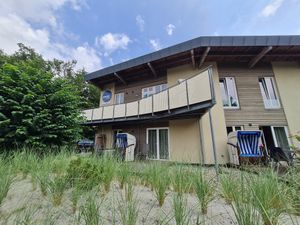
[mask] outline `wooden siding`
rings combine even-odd
[[[234,77],[236,85],[238,96],[239,101],[240,109],[224,109],[225,112],[226,126],[242,125],[246,128],[250,129],[249,123],[254,129],[261,125],[287,125],[287,123],[284,112],[282,108],[278,109],[265,109],[259,85],[258,78],[266,76],[274,77],[274,74],[271,65],[258,65],[251,69],[248,68],[246,64],[245,65],[241,64],[218,64],[218,69],[220,78],[227,77]]]
[[[142,98],[142,89],[146,87],[167,83],[167,79],[166,75],[165,75],[154,78],[149,78],[141,81],[126,85],[116,85],[115,88],[115,93],[125,92],[124,93],[124,103],[126,103],[138,100]]]

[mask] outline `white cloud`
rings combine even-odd
[[[151,39],[149,41],[152,47],[155,51],[157,51],[161,49],[161,46],[159,40]]]
[[[84,68],[85,70],[90,72],[100,68],[102,67],[101,62],[101,60],[95,49],[91,47],[86,43],[85,44],[74,49],[72,49],[72,55],[77,62],[76,67],[78,69]]]
[[[128,44],[132,41],[130,39],[126,34],[112,33],[108,33],[101,36],[96,37],[95,41],[96,45],[97,46],[104,49],[105,53],[106,57],[107,56],[115,51],[119,49],[127,49]]]
[[[20,0],[9,0],[5,1],[0,1],[0,15],[9,14],[15,14],[27,21],[30,22],[40,23],[47,24],[55,28],[58,24],[55,13],[55,11],[67,4],[71,5],[72,9],[76,10],[80,10],[83,6],[87,6],[85,0],[26,0],[28,1]]]
[[[141,15],[137,15],[136,18],[136,23],[139,28],[139,29],[142,33],[144,31],[145,23],[145,22]]]
[[[77,47],[72,47],[59,43],[51,42],[50,37],[50,33],[45,29],[35,29],[28,23],[22,19],[15,15],[10,15],[6,17],[0,16],[0,39],[1,47],[6,53],[11,54],[18,49],[17,43],[22,43],[35,49],[39,53],[43,55],[45,59],[51,59],[56,58],[62,60],[70,60],[75,59],[77,62],[76,69],[80,69],[84,68],[88,71],[92,71],[101,68],[101,59],[99,55],[94,48],[93,48],[86,43]]]
[[[269,4],[265,6],[261,12],[261,15],[265,17],[268,17],[274,15],[281,6],[283,4],[284,0],[271,0],[271,2]]]
[[[28,45],[36,49],[45,49],[49,44],[49,32],[45,29],[33,29],[30,24],[25,21],[16,15],[11,14],[7,16],[0,16],[0,39],[1,47],[6,52],[10,54],[18,49],[17,43],[21,42],[26,45]]]
[[[63,32],[63,28],[61,23],[57,23],[56,18],[55,11],[68,2],[74,10],[80,10],[80,9],[86,1],[74,0],[46,0],[42,1],[38,0],[25,1],[13,0],[8,1],[0,1],[0,48],[4,50],[5,53],[11,54],[18,49],[17,43],[22,43],[30,47],[35,49],[38,53],[42,54],[45,59],[52,59],[54,58],[66,61],[75,59],[77,62],[76,69],[80,69],[85,68],[88,72],[101,68],[101,60],[100,56],[94,48],[88,45],[88,43],[79,44],[79,46],[72,47],[66,44],[53,41],[54,37],[59,33],[62,32],[66,35],[70,35]],[[61,31],[53,33],[53,30],[48,27],[49,24],[53,29],[56,25],[56,29]],[[37,23],[41,28],[34,28],[33,24]]]
[[[166,27],[166,31],[168,35],[172,36],[174,31],[176,27],[174,24],[168,24]]]

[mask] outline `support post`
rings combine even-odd
[[[215,141],[214,130],[212,120],[211,109],[209,109],[209,116],[210,126],[211,134],[212,142],[213,152],[215,164],[215,168],[217,177],[217,179],[219,179],[218,176],[219,172],[219,168],[217,159],[216,146]]]

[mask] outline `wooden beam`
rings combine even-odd
[[[191,52],[191,57],[192,63],[194,70],[196,67],[195,58],[194,53],[194,49],[192,49]]]
[[[127,83],[120,75],[115,72],[114,75],[125,85],[127,85]]]
[[[211,48],[210,47],[206,47],[206,48],[201,57],[198,67],[200,68],[203,64]]]
[[[157,73],[154,68],[149,61],[147,64],[154,76],[155,77],[157,77]]]
[[[271,51],[273,47],[271,46],[269,46],[264,48],[263,47],[262,51],[251,60],[248,65],[249,67],[250,68],[254,67],[261,58],[270,51]]]

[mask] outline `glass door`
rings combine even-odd
[[[151,128],[147,129],[147,143],[149,148],[148,151],[148,158],[153,159],[159,159],[168,160],[169,158],[169,137],[168,128]]]

